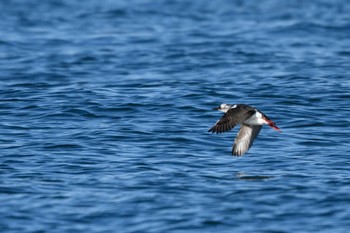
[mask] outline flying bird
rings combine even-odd
[[[224,115],[216,122],[214,126],[209,129],[208,132],[217,133],[223,133],[228,131],[235,127],[237,124],[241,124],[241,127],[234,142],[232,149],[232,154],[235,156],[241,156],[247,152],[252,145],[255,139],[259,133],[263,125],[266,124],[277,131],[281,131],[274,122],[269,119],[264,113],[257,109],[248,105],[242,104],[222,104],[218,107],[212,109],[217,110],[224,112]]]

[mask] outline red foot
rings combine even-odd
[[[276,131],[280,131],[281,133],[281,130],[276,126],[276,122],[275,124],[274,122],[270,120],[265,118],[265,119],[270,127],[276,130]]]

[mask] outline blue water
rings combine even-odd
[[[350,232],[350,118],[350,5],[347,0],[290,1],[268,0],[258,1],[122,0],[90,1],[64,0],[41,1],[3,0],[0,4],[0,167],[0,231],[13,233],[74,232],[172,233],[193,232],[275,232]],[[231,146],[237,131],[217,135],[206,132],[223,115],[210,109],[222,103],[244,103],[258,107],[281,127],[282,134],[265,126],[248,153],[239,158],[231,156]]]

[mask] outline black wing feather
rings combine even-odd
[[[241,124],[244,121],[250,117],[255,113],[255,109],[250,107],[246,105],[237,105],[237,107],[229,110],[221,117],[221,119],[216,122],[216,124],[209,129],[208,132],[217,133],[221,133],[226,132],[230,130],[236,126],[237,124]]]

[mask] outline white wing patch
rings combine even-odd
[[[234,143],[232,153],[237,156],[240,156],[247,152],[252,145],[254,141],[254,140],[259,133],[262,127],[263,126],[252,126],[242,125],[240,131],[239,131]]]
[[[243,155],[249,148],[250,139],[251,135],[251,130],[246,130],[244,131],[239,133],[241,133],[240,137],[237,137],[235,141],[235,150],[238,155]]]

